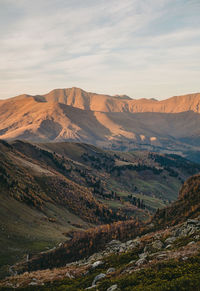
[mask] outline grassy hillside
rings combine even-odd
[[[200,235],[200,217],[195,217],[195,219],[185,219],[183,223],[170,227],[148,233],[148,223],[145,230],[143,226],[144,235],[141,235],[142,230],[140,225],[133,222],[116,223],[113,225],[101,227],[89,231],[79,236],[79,240],[74,240],[51,252],[41,254],[24,264],[14,266],[19,271],[27,271],[25,272],[0,281],[0,286],[1,290],[12,290],[11,287],[20,290],[68,290],[66,291],[85,290],[92,285],[92,289],[104,291],[117,290],[121,291],[126,290],[143,290],[172,291],[183,290],[187,291],[199,290],[200,278]],[[74,256],[78,254],[85,258],[67,265],[68,259],[75,260]],[[95,247],[97,252],[88,258],[89,250]],[[117,240],[110,241],[114,236],[121,240],[126,239],[123,243]],[[102,246],[102,250],[98,249],[98,246]],[[93,281],[98,282],[94,285]]]
[[[153,219],[153,223],[158,227],[163,227],[176,224],[185,221],[185,219],[189,218],[193,218],[199,215],[200,215],[200,175],[196,175],[191,177],[183,184],[183,185],[179,193],[179,195],[178,200],[168,207],[165,208],[157,211]]]
[[[36,253],[40,251],[49,249],[69,238],[70,233],[75,230],[86,229],[94,225],[112,221],[124,219],[121,215],[115,214],[94,198],[91,190],[68,179],[56,169],[59,165],[48,152],[41,152],[36,150],[36,153],[42,156],[37,160],[30,152],[26,155],[17,151],[15,147],[1,141],[0,146],[0,198],[0,266],[7,264],[11,264],[15,262],[28,254]],[[0,271],[5,272],[8,267],[3,267]]]
[[[177,245],[181,246],[196,239],[199,240],[199,236],[195,237],[193,226],[196,223],[192,221],[190,226],[190,218],[197,218],[200,214],[200,175],[194,175],[185,182],[180,191],[178,200],[169,206],[157,211],[150,222],[144,223],[137,223],[134,221],[126,221],[122,223],[120,222],[95,228],[85,232],[86,233],[76,233],[71,241],[64,244],[60,247],[51,252],[33,257],[33,259],[26,263],[18,266],[17,267],[18,272],[38,270],[43,269],[63,266],[67,263],[85,257],[103,249],[107,243],[113,239],[117,239],[124,241],[142,234],[147,234],[147,238],[153,236],[152,233],[158,230],[166,231],[166,237],[169,237],[168,227],[183,223],[188,219],[188,223],[189,227],[186,231],[181,233],[181,228],[177,227],[180,237],[177,241]],[[173,236],[177,236],[177,231],[172,231]],[[185,223],[182,228],[187,226]],[[188,235],[187,239],[183,238]]]
[[[122,153],[102,150],[86,144],[66,143],[33,144],[28,142],[16,141],[9,143],[0,141],[0,243],[1,271],[3,275],[9,267],[4,265],[12,264],[16,261],[41,251],[47,250],[73,237],[73,232],[79,230],[84,231],[92,226],[130,219],[146,220],[157,208],[161,208],[177,197],[178,189],[185,178],[200,171],[200,166],[174,155],[163,155],[145,152]]]
[[[55,152],[64,158],[71,159],[74,163],[68,173],[68,176],[75,181],[85,186],[93,188],[94,195],[102,202],[115,209],[119,208],[126,209],[126,211],[134,213],[134,207],[144,201],[145,209],[151,212],[163,207],[170,202],[177,199],[179,189],[185,179],[190,176],[200,171],[200,166],[181,157],[176,155],[159,154],[146,152],[131,152],[127,153],[108,151],[104,151],[95,147],[84,144],[64,143],[50,143],[46,144],[39,144],[44,148]],[[139,207],[141,210],[143,207]]]

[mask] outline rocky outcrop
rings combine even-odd
[[[68,278],[75,281],[77,277],[84,276],[90,276],[91,278],[94,272],[94,276],[88,289],[92,289],[98,286],[98,284],[102,282],[102,280],[111,278],[117,274],[131,274],[143,268],[146,268],[171,259],[186,261],[192,256],[198,253],[200,249],[200,216],[193,219],[189,219],[183,223],[160,231],[149,233],[131,240],[125,242],[121,242],[118,240],[113,240],[106,244],[105,249],[102,251],[82,260],[68,264],[63,268],[51,270],[38,271],[31,273],[25,273],[21,275],[17,275],[9,278],[0,283],[0,286],[7,286],[20,287],[30,285],[41,285],[55,278],[63,279]],[[109,258],[113,255],[117,255],[119,258],[127,255],[126,264],[114,266],[110,262],[108,266]],[[115,283],[105,290],[121,290]]]

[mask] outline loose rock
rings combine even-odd
[[[107,274],[109,274],[115,272],[115,268],[109,268],[106,273]]]
[[[118,285],[116,284],[111,286],[106,290],[109,291],[118,291],[119,289],[118,290]]]
[[[155,249],[160,250],[163,248],[163,243],[159,240],[157,240],[152,243],[152,247]]]
[[[148,255],[148,252],[144,253],[139,254],[139,258],[142,259],[146,259]]]
[[[168,237],[165,241],[166,244],[172,244],[176,239],[176,237]]]
[[[167,245],[165,249],[169,249],[173,246],[170,244],[168,245]]]
[[[137,266],[140,266],[147,262],[145,258],[141,258],[143,259],[139,259],[136,263]]]
[[[98,281],[102,279],[106,276],[104,273],[101,273],[95,277],[92,283],[92,286],[95,286]]]
[[[94,269],[104,264],[104,262],[102,261],[98,261],[94,262],[91,266],[93,268]]]

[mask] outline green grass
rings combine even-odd
[[[154,209],[161,208],[165,207],[166,206],[162,199],[160,199],[156,197],[152,197],[152,196],[130,191],[124,191],[118,187],[117,195],[118,195],[123,198],[128,197],[128,195],[132,194],[134,196],[138,198],[143,199],[146,206],[149,206]],[[134,183],[137,184],[140,189],[152,189],[150,192],[158,193],[158,189],[164,186],[154,181],[148,182],[141,180],[134,180]],[[114,201],[110,201],[110,205],[105,199],[103,202],[109,204],[107,205],[115,207],[116,205],[119,206],[120,204],[120,202],[116,203]],[[115,181],[111,180],[112,185],[116,188],[118,184]]]
[[[11,197],[1,194],[0,207],[0,278],[6,274],[9,265],[13,264],[20,260],[29,253],[37,253],[46,250],[55,246],[62,242],[67,240],[67,238],[64,234],[73,229],[77,229],[71,225],[75,223],[83,225],[83,227],[89,227],[86,223],[63,207],[59,207],[49,203],[46,204],[47,207],[41,212],[17,201]],[[48,217],[55,218],[57,222],[49,222]]]
[[[181,184],[179,180],[176,178],[168,176],[167,179],[163,178],[163,175],[154,175],[153,177],[149,176],[144,176],[134,171],[130,172],[126,171],[121,177],[115,179],[111,178],[109,181],[108,187],[109,189],[117,192],[117,194],[123,198],[131,194],[139,198],[141,197],[144,201],[146,205],[156,210],[158,208],[163,208],[165,205],[164,201],[167,200],[174,201],[177,197]],[[134,189],[135,185],[138,189],[136,192]],[[154,195],[154,197],[151,196]]]
[[[173,260],[166,262],[160,263],[153,267],[135,272],[130,275],[125,275],[116,279],[110,280],[108,279],[103,281],[98,288],[98,290],[103,291],[113,284],[117,284],[121,290],[126,291],[136,291],[141,290],[148,291],[152,290],[159,291],[179,291],[183,290],[187,291],[200,290],[200,256],[198,256],[191,258],[186,261],[179,261]]]
[[[180,187],[181,183],[173,178],[169,178],[168,180],[170,180],[168,182],[164,181],[160,181],[162,180],[159,178],[154,180],[149,180],[135,179],[134,182],[138,189],[145,194],[152,193],[156,195],[156,197],[162,197],[162,199],[169,199],[174,200],[176,199],[178,194],[178,190]]]
[[[97,288],[92,290],[106,291],[111,285],[117,284],[120,290],[127,291],[153,291],[151,290],[160,291],[187,291],[200,290],[200,254],[190,258],[186,261],[178,260],[171,260],[158,263],[157,265],[128,274],[121,275],[120,272],[132,260],[137,259],[138,248],[134,253],[132,252],[119,255],[112,255],[106,258],[104,266],[92,271],[86,275],[76,279],[68,279],[51,283],[46,283],[45,286],[31,286],[24,289],[18,289],[21,290],[26,290],[31,291],[36,290],[45,291],[49,290],[54,291],[59,291],[63,290],[70,291],[81,291],[90,286],[95,276],[101,272],[105,273],[109,267],[115,267],[117,271],[116,275],[110,278],[103,279],[99,284]],[[1,289],[5,291],[9,289]]]
[[[166,206],[161,199],[145,195],[141,194],[134,193],[133,195],[136,197],[141,199],[144,200],[146,206],[149,206],[155,209],[160,208],[162,208]]]
[[[122,207],[123,209],[124,205],[119,201],[117,200],[107,200],[99,199],[99,201],[100,201],[108,206],[113,209],[117,209]]]

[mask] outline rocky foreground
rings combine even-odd
[[[104,290],[108,291],[125,290],[195,290],[199,290],[200,282],[200,215],[195,219],[189,219],[183,223],[160,231],[148,233],[140,237],[125,242],[121,242],[117,240],[110,241],[102,252],[96,253],[88,258],[68,264],[65,267],[31,272],[26,272],[22,274],[9,277],[0,282],[0,286],[1,290],[11,290],[15,288],[19,290],[91,290]]]

